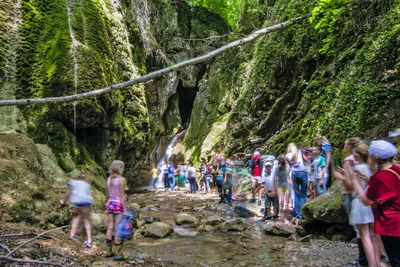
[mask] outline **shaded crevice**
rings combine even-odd
[[[183,84],[181,80],[180,80],[177,87],[177,92],[179,99],[178,103],[180,118],[181,116],[181,123],[185,129],[189,126],[189,125],[192,112],[195,99],[198,91],[198,87],[188,88],[183,86]]]

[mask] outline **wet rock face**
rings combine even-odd
[[[169,225],[161,222],[155,222],[151,224],[145,226],[144,231],[144,236],[149,237],[151,237],[162,238],[167,236],[173,232],[173,228]]]

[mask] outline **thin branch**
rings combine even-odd
[[[28,105],[37,104],[42,104],[62,102],[70,102],[105,94],[114,90],[120,90],[127,87],[142,83],[164,75],[168,73],[182,69],[190,65],[198,64],[198,63],[206,61],[224,52],[229,49],[252,41],[259,37],[286,27],[295,22],[303,18],[304,17],[299,17],[286,21],[257,31],[241,39],[234,41],[208,53],[198,57],[184,61],[175,65],[156,71],[147,74],[143,76],[120,83],[103,88],[77,94],[58,97],[38,98],[28,99],[6,100],[0,100],[0,106]]]
[[[27,234],[23,233],[25,234],[12,234],[0,235],[0,239],[1,238],[17,237],[32,236],[36,236],[36,234],[31,233]]]
[[[46,234],[49,233],[65,228],[69,227],[69,225],[65,225],[67,226],[64,226],[54,229],[47,231],[44,232],[29,240],[19,246],[12,251],[7,254],[6,256],[10,256],[11,255],[16,251],[27,244],[33,241],[41,236]]]
[[[31,260],[19,259],[11,257],[5,256],[0,256],[0,261],[18,262],[21,263],[30,263],[42,265],[59,266],[63,267],[65,265],[63,265],[59,263],[44,261]]]
[[[213,39],[217,38],[221,38],[229,36],[240,35],[245,36],[244,34],[236,33],[230,33],[232,34],[216,35],[215,35],[207,37],[201,38],[196,38],[184,39],[182,40],[191,41],[197,41]]]
[[[8,251],[8,252],[12,252],[8,249],[9,248],[5,246],[1,244],[0,244],[0,248],[2,248]]]

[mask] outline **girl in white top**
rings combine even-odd
[[[71,229],[70,238],[75,239],[77,230],[82,220],[86,231],[87,237],[87,241],[84,242],[84,244],[87,248],[91,248],[91,242],[92,244],[91,235],[90,207],[93,202],[93,199],[91,193],[91,188],[89,184],[85,180],[85,176],[81,175],[76,179],[71,179],[68,184],[69,186],[65,195],[64,199],[60,200],[60,203],[63,207],[68,201],[74,205],[74,211],[77,216],[73,218],[71,225]]]

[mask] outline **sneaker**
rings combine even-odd
[[[261,200],[258,200],[257,202],[258,206],[261,206]]]
[[[272,219],[274,221],[278,221],[278,216],[273,216]]]
[[[158,193],[159,192],[158,188],[156,191],[155,189],[155,193]]]
[[[76,240],[78,237],[74,235],[73,236],[69,236],[70,239],[72,239]]]
[[[85,241],[84,244],[86,248],[92,248],[91,242],[90,244],[88,241]]]
[[[257,199],[253,198],[251,199],[250,199],[249,203],[255,203],[257,201],[255,200]]]
[[[264,222],[268,220],[272,220],[272,218],[270,217],[264,217],[259,221]]]

